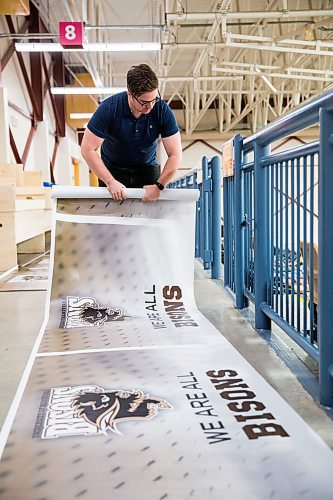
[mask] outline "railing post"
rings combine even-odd
[[[198,188],[198,182],[197,180],[198,174],[196,170],[194,173],[193,171],[193,188],[196,189]]]
[[[230,200],[230,191],[229,180],[228,178],[224,178],[222,186],[223,198],[223,226],[224,256],[224,286],[228,288],[231,284],[230,273],[230,265],[231,257],[229,249],[230,249],[230,243],[232,231],[232,225],[230,219],[230,208],[232,200]]]
[[[204,228],[203,207],[203,195],[202,182],[201,182],[198,187],[200,192],[200,195],[198,201],[198,214],[199,220],[198,241],[198,247],[199,257],[203,262],[203,257],[204,249],[203,251],[204,243],[204,239],[203,234]]]
[[[244,293],[244,229],[242,223],[244,219],[244,205],[242,185],[242,154],[243,138],[239,134],[234,137],[234,184],[235,206],[235,285],[235,304],[236,308],[240,309],[244,308],[247,303]]]
[[[199,248],[199,241],[200,221],[200,197],[196,202],[196,206],[195,227],[195,258],[196,258],[200,257]],[[198,179],[197,171],[196,171],[194,172],[193,173],[193,187],[194,189],[198,189],[198,182],[197,177]]]
[[[270,150],[270,146],[263,146],[255,142],[254,147],[254,215],[255,218],[254,223],[255,271],[255,329],[271,329],[271,321],[261,309],[261,303],[267,303],[267,289],[270,277],[269,252],[269,226],[270,220],[268,212],[268,169],[261,166],[261,159],[269,154]]]
[[[186,175],[185,178],[185,187],[188,188],[190,184],[190,176]]]
[[[221,279],[222,275],[221,248],[221,170],[220,157],[214,156],[211,161],[212,183],[212,245],[213,257],[211,277],[214,279]]]
[[[319,265],[318,277],[319,283],[318,318],[319,350],[319,371],[320,403],[323,405],[333,407],[333,337],[332,333],[333,317],[333,225],[333,169],[332,165],[333,151],[333,111],[321,108],[320,111],[320,139],[319,162],[318,216],[319,220],[318,241]]]
[[[201,208],[202,212],[203,228],[203,256],[204,269],[209,270],[211,267],[212,256],[212,252],[210,246],[210,235],[209,226],[210,222],[209,217],[209,191],[211,191],[211,179],[208,178],[208,159],[205,155],[202,159],[202,201]]]

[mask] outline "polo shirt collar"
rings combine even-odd
[[[124,91],[124,98],[123,96],[124,102],[124,112],[125,116],[132,117],[132,118],[134,117],[130,109],[128,102],[128,96],[127,91]]]

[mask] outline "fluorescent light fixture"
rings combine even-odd
[[[15,43],[15,50],[19,52],[96,52],[116,52],[153,51],[161,50],[161,44],[157,42],[145,42],[123,43],[95,43],[83,44],[83,48],[75,48],[65,47],[58,43]]]
[[[65,87],[51,87],[51,93],[55,95],[61,95],[65,94],[80,95],[84,94],[89,95],[109,94],[110,95],[127,90],[127,87],[80,87],[69,86]]]
[[[93,113],[76,113],[72,112],[74,113],[70,113],[70,118],[73,119],[90,119],[92,117]]]

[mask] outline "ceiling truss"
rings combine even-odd
[[[204,134],[230,136],[240,131],[246,133],[254,132],[294,106],[332,86],[333,82],[332,58],[333,54],[333,0],[199,0],[135,0],[82,0],[78,2],[71,0],[33,0],[50,32],[56,35],[58,20],[84,20],[86,28],[86,41],[92,42],[135,41],[160,41],[163,49],[157,53],[118,55],[114,53],[90,53],[66,55],[65,59],[69,77],[73,79],[78,68],[83,68],[90,73],[96,86],[124,86],[127,67],[140,62],[147,62],[155,69],[160,79],[161,94],[174,110],[184,135],[189,138]]]

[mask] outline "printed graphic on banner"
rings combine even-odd
[[[332,500],[333,453],[294,411],[197,309],[193,290],[195,193],[188,192],[171,195],[179,199],[158,200],[152,204],[129,198],[121,203],[109,198],[77,199],[73,188],[73,199],[66,201],[59,196],[51,245],[52,272],[47,308],[48,320],[40,334],[27,370],[13,408],[0,434],[0,451],[4,453],[0,465],[0,500],[47,498],[53,500],[64,498],[160,499],[259,500],[275,499],[292,500]],[[222,306],[220,315],[229,314],[229,309]],[[215,298],[207,295],[207,303]]]
[[[69,436],[105,434],[109,431],[120,433],[117,427],[118,422],[133,420],[148,420],[156,416],[160,409],[172,409],[172,405],[165,400],[145,394],[142,390],[106,390],[97,386],[78,386],[74,387],[59,387],[44,391],[40,406],[33,437],[38,437],[45,439]]]
[[[110,321],[121,321],[125,319],[122,311],[120,308],[106,307],[102,307],[91,297],[85,297],[70,296],[62,298],[62,306],[60,328],[75,328],[89,326],[101,326]]]
[[[222,399],[230,402],[226,405],[230,411],[235,413],[235,420],[241,424],[242,428],[248,439],[256,439],[269,436],[289,437],[289,435],[281,425],[277,422],[275,417],[272,413],[265,411],[266,407],[262,402],[257,400],[256,394],[252,391],[247,383],[240,376],[236,370],[228,369],[210,370],[205,373],[207,375]]]
[[[184,303],[182,300],[183,293],[181,287],[177,285],[165,286],[162,289],[163,313],[170,320],[172,325],[178,328],[185,327],[198,327],[198,325],[184,307]],[[154,284],[151,289],[144,292],[146,297],[145,303],[145,307],[149,321],[150,321],[154,329],[167,328],[167,326],[158,309],[157,299],[158,295],[157,287]]]
[[[24,274],[22,273],[8,280],[8,282],[15,283],[23,282],[38,281],[47,281],[48,277],[47,275],[29,274]]]
[[[162,314],[175,328],[188,327],[198,327],[198,325],[185,308],[182,298],[183,294],[181,287],[177,285],[165,285],[160,292],[160,301],[163,305],[162,313],[159,312],[157,301],[157,287],[153,284],[151,289],[144,292],[145,298],[145,308],[147,312],[147,316],[154,329],[167,328],[166,322],[162,319]],[[60,328],[75,328],[89,326],[101,326],[108,322],[115,321],[122,321],[126,318],[121,308],[117,307],[101,307],[94,298],[90,297],[67,296],[62,299],[62,304]]]
[[[22,411],[18,412],[0,470],[1,486],[7,489],[7,498],[36,499],[36,481],[46,485],[42,491],[44,499],[53,485],[48,478],[56,478],[57,498],[75,498],[81,490],[93,485],[92,497],[109,498],[118,484],[123,483],[120,494],[111,498],[142,498],[156,500],[167,494],[171,500],[190,498],[220,500],[266,500],[272,497],[271,492],[276,491],[276,497],[285,500],[332,500],[332,452],[312,433],[301,419],[229,344],[221,338],[221,344],[85,352],[39,357],[35,362],[22,403]],[[37,476],[33,473],[40,464],[46,464]],[[149,493],[146,485],[159,477]],[[150,404],[158,408],[158,413],[151,412]],[[82,473],[82,479],[79,483],[75,478]],[[221,481],[221,470],[227,479]],[[62,383],[64,377],[73,382]],[[23,461],[31,466],[22,467]]]

